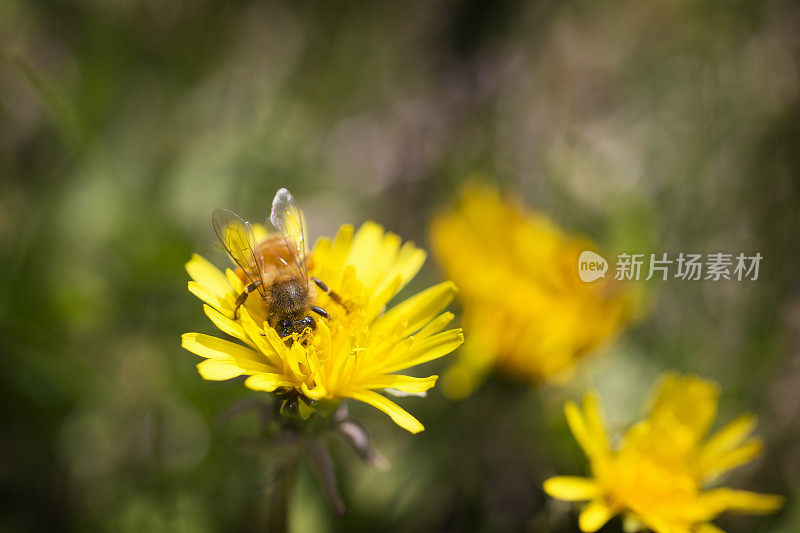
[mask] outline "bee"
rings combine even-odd
[[[330,296],[333,302],[343,306],[342,299],[321,280],[315,277],[309,278],[307,270],[306,236],[303,216],[290,192],[284,187],[275,194],[265,226],[268,232],[267,238],[256,241],[252,224],[227,209],[215,209],[212,215],[212,225],[226,251],[238,267],[236,271],[246,286],[235,302],[234,318],[251,293],[257,289],[264,303],[268,323],[283,339],[295,333],[299,335],[308,329],[316,330],[316,322],[311,312],[326,319],[332,318],[328,311],[314,304],[317,287]]]

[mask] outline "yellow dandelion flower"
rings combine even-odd
[[[580,281],[577,270],[578,258],[583,250],[596,250],[594,244],[582,237],[565,235],[546,217],[503,200],[496,190],[486,185],[472,184],[465,189],[457,206],[434,217],[430,232],[432,248],[447,277],[458,285],[463,306],[462,323],[468,339],[459,353],[459,360],[446,373],[443,384],[446,393],[452,397],[464,397],[477,387],[490,369],[497,368],[508,376],[528,381],[562,382],[568,379],[579,361],[616,336],[631,317],[632,301],[630,290],[612,279],[603,279],[590,283]]]
[[[419,272],[426,257],[425,252],[372,222],[367,222],[356,231],[349,225],[342,226],[334,240],[320,239],[307,259],[308,274],[323,280],[341,299],[346,309],[323,291],[315,291],[313,303],[331,312],[330,319],[316,319],[316,327],[305,342],[285,342],[268,323],[264,303],[256,291],[235,314],[235,298],[245,289],[241,278],[230,268],[224,273],[199,255],[194,255],[185,267],[191,278],[188,289],[204,302],[205,313],[222,332],[241,342],[235,342],[200,333],[185,333],[182,339],[182,347],[205,358],[198,366],[201,377],[210,380],[225,380],[239,376],[248,376],[244,385],[253,390],[295,394],[301,406],[329,400],[333,402],[349,398],[367,403],[389,415],[394,422],[414,434],[425,429],[419,421],[391,400],[375,391],[386,390],[399,396],[421,394],[434,386],[438,376],[416,377],[396,373],[449,354],[463,342],[461,329],[445,329],[454,315],[444,311],[457,291],[453,282],[444,282],[429,288],[386,310],[387,303]],[[264,227],[255,226],[255,240],[265,236]]]
[[[705,489],[722,474],[755,458],[761,450],[761,442],[750,435],[757,421],[753,415],[742,415],[707,439],[707,434],[716,416],[719,391],[716,384],[696,377],[666,373],[661,379],[647,417],[627,430],[616,447],[611,445],[599,400],[594,393],[585,394],[581,410],[573,401],[565,404],[565,413],[572,432],[591,462],[592,477],[558,476],[545,480],[544,489],[551,497],[569,501],[589,501],[579,516],[579,527],[584,532],[595,532],[616,514],[623,514],[626,532],[647,527],[659,533],[708,533],[721,531],[709,522],[725,511],[760,514],[774,512],[782,506],[783,497],[721,487]]]

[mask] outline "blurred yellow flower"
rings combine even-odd
[[[466,397],[481,383],[486,373],[495,367],[509,376],[527,381],[563,382],[571,377],[576,363],[618,334],[631,316],[632,298],[624,285],[611,279],[603,279],[590,283],[580,281],[577,268],[579,255],[585,250],[597,250],[593,243],[582,237],[565,235],[546,217],[503,200],[494,188],[474,183],[466,188],[457,206],[434,217],[430,232],[433,251],[448,277],[458,285],[463,306],[462,324],[467,334],[467,341],[459,353],[459,361],[448,370],[443,380],[444,392],[452,397]]]
[[[444,329],[453,318],[453,313],[442,312],[455,296],[456,289],[453,283],[445,282],[427,289],[385,311],[386,304],[417,274],[425,259],[425,252],[410,243],[402,244],[399,236],[386,232],[378,224],[367,222],[355,234],[352,226],[343,226],[334,240],[320,239],[310,257],[309,274],[320,278],[344,300],[347,311],[322,291],[317,291],[315,303],[333,313],[329,320],[319,319],[309,342],[285,343],[267,322],[263,303],[257,292],[251,295],[234,319],[235,298],[243,289],[243,283],[237,274],[229,268],[225,274],[197,254],[185,265],[191,278],[188,289],[204,302],[205,313],[220,330],[245,344],[241,344],[199,333],[186,333],[182,339],[182,347],[207,359],[198,364],[198,371],[207,380],[224,380],[246,374],[245,385],[251,389],[295,394],[303,407],[318,401],[350,398],[367,403],[386,413],[400,426],[414,434],[425,428],[418,420],[375,389],[384,389],[397,395],[420,394],[434,386],[437,375],[420,378],[394,373],[447,355],[463,342],[461,329]],[[256,228],[256,233],[264,233],[263,228]]]
[[[565,404],[565,412],[571,431],[590,460],[593,477],[559,476],[545,480],[544,489],[551,497],[569,501],[589,501],[579,516],[579,528],[586,533],[596,531],[615,515],[623,513],[625,531],[634,531],[647,527],[659,533],[710,533],[721,531],[709,522],[726,510],[749,513],[771,513],[782,507],[783,497],[725,488],[703,489],[722,474],[755,458],[761,450],[761,441],[748,437],[757,422],[753,415],[740,416],[710,437],[706,436],[716,416],[719,390],[714,383],[689,375],[666,373],[662,377],[647,417],[627,430],[617,446],[611,447],[598,397],[592,392],[584,396],[582,412],[573,401]]]

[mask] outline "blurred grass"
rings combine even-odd
[[[408,400],[428,429],[412,439],[364,408],[354,406],[395,468],[387,474],[368,471],[343,449],[334,448],[350,515],[336,521],[307,471],[297,490],[297,530],[575,530],[574,513],[542,496],[539,482],[552,472],[576,473],[585,467],[560,413],[561,400],[598,386],[618,427],[633,419],[653,376],[663,367],[694,372],[719,380],[724,389],[721,417],[747,408],[758,412],[766,448],[762,461],[735,474],[734,486],[788,494],[788,508],[776,517],[722,519],[729,531],[794,531],[798,526],[800,360],[798,356],[800,184],[797,7],[788,1],[718,3],[665,0],[643,3],[467,1],[391,3],[167,2],[124,0],[115,3],[7,0],[0,10],[0,343],[2,352],[0,442],[0,530],[253,530],[264,516],[264,459],[238,452],[235,438],[253,428],[245,420],[216,430],[212,421],[227,404],[247,393],[239,383],[208,383],[196,376],[194,356],[179,350],[179,333],[209,328],[200,306],[186,290],[183,264],[195,250],[224,265],[208,221],[212,207],[225,206],[259,220],[278,186],[290,187],[306,211],[312,238],[333,233],[341,223],[373,219],[424,245],[428,215],[474,172],[481,171],[570,229],[587,233],[612,252],[762,252],[761,279],[754,283],[653,282],[651,316],[563,390],[526,390],[495,379],[464,403],[447,403],[435,390],[426,401]],[[439,279],[430,262],[410,291]]]

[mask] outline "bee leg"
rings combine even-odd
[[[348,310],[341,297],[335,292],[328,287],[323,281],[316,277],[311,277],[312,281],[324,292],[336,303],[341,306]]]
[[[316,306],[312,306],[310,309],[322,317],[328,319],[330,318],[330,314],[324,309],[320,307]]]
[[[234,318],[238,318],[238,313],[239,307],[245,303],[249,294],[253,292],[261,284],[261,280],[255,281],[246,286],[243,292],[240,294],[238,296],[235,303],[234,314]]]

